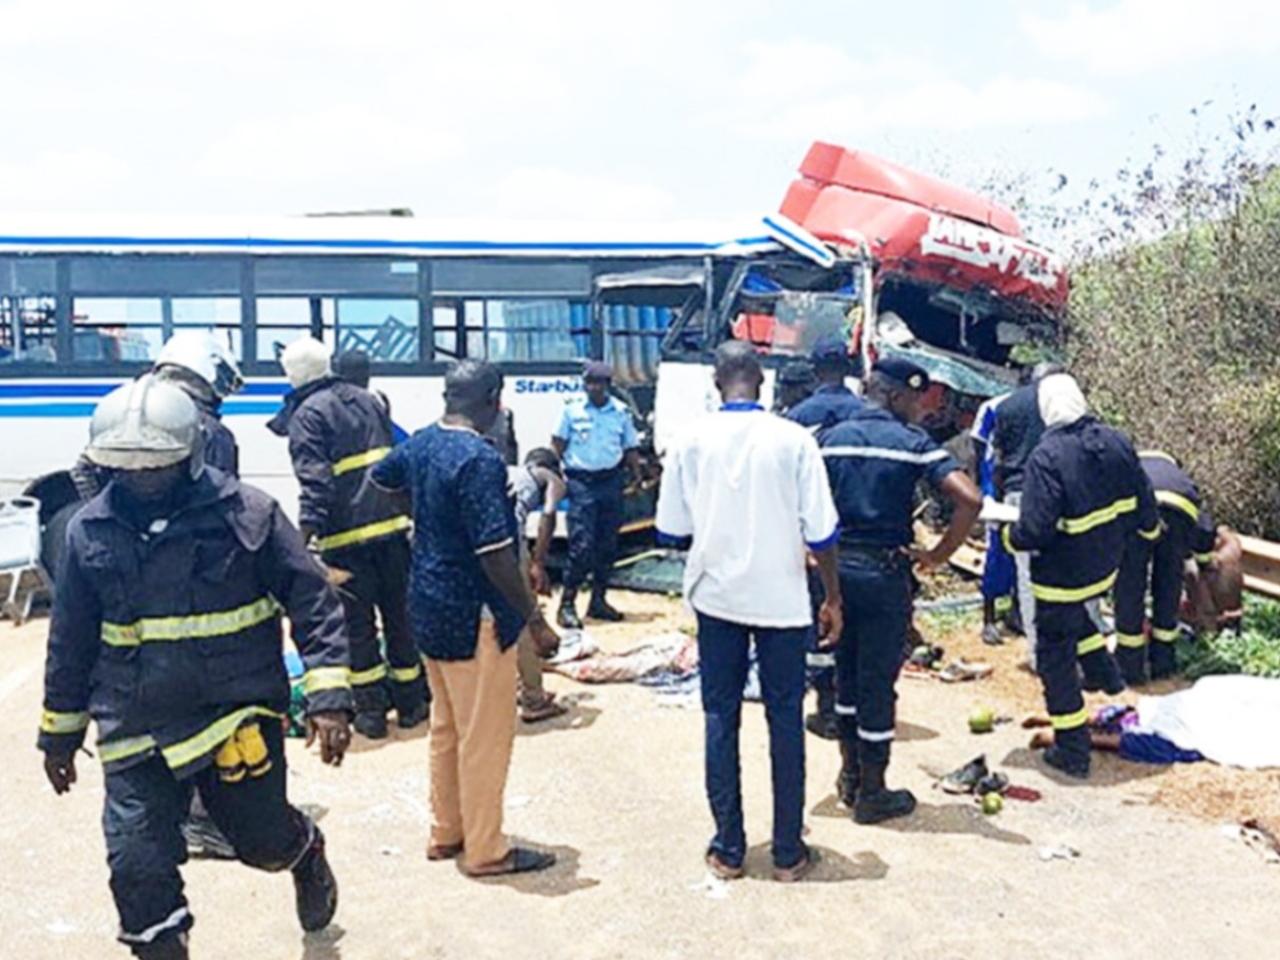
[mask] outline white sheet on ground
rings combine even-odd
[[[1246,768],[1280,767],[1280,680],[1234,675],[1204,677],[1189,689],[1164,696],[1143,696],[1138,703],[1140,731],[1161,735],[1183,749],[1198,751],[1208,759],[1221,764]]]

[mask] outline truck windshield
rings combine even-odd
[[[828,271],[797,271],[794,267],[752,266],[746,274],[735,296],[729,315],[730,334],[733,338],[751,342],[765,355],[786,357],[807,355],[820,338],[834,336],[848,342],[861,319],[862,301],[853,272],[844,266]]]

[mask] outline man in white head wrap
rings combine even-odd
[[[1019,520],[1003,532],[1007,549],[1032,552],[1031,577],[1037,639],[1037,664],[1055,734],[1055,745],[1045,752],[1045,762],[1072,777],[1087,778],[1090,764],[1087,709],[1082,698],[1080,671],[1083,667],[1085,689],[1117,694],[1125,689],[1123,680],[1088,607],[1112,588],[1126,541],[1136,533],[1150,539],[1159,536],[1159,519],[1153,491],[1129,439],[1089,414],[1087,403],[1074,377],[1054,373],[1039,382],[1037,400],[1045,430],[1027,463]]]

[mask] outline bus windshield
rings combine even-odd
[[[732,338],[751,342],[765,355],[785,357],[807,355],[819,339],[833,336],[848,342],[861,318],[862,300],[856,273],[844,264],[830,270],[799,270],[789,265],[754,265],[746,271],[729,311],[729,327]]]

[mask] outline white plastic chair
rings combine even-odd
[[[36,592],[48,591],[48,579],[40,562],[41,544],[41,531],[39,518],[40,504],[34,497],[17,497],[0,501],[0,578],[9,577],[3,605],[3,614],[9,616],[18,625],[28,618]],[[37,584],[23,591],[24,579],[30,573]]]

